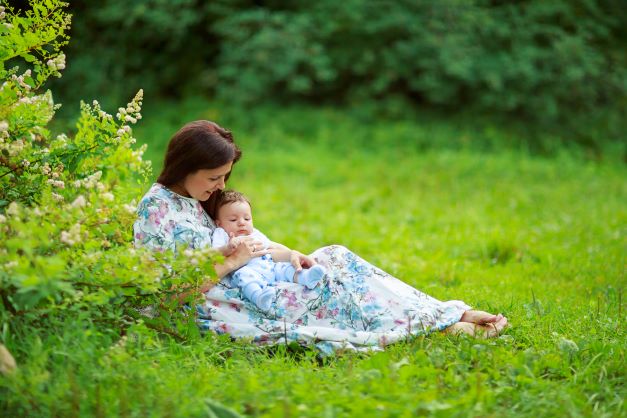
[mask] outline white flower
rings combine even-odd
[[[122,204],[123,207],[128,213],[133,214],[136,212],[136,208],[134,205],[128,204]]]
[[[14,201],[15,202],[11,202],[8,207],[6,212],[8,215],[15,216],[19,216],[20,212],[19,204],[18,203]]]
[[[66,59],[65,55],[62,53],[56,57],[47,61],[46,64],[50,69],[56,72],[65,69],[66,64],[65,63],[65,59]]]
[[[71,204],[70,206],[73,208],[80,208],[86,206],[86,201],[83,195],[79,195]]]
[[[63,189],[65,188],[65,184],[63,181],[59,180],[56,180],[50,179],[46,181],[48,182],[47,183],[52,185],[57,188]],[[54,172],[56,173],[53,173],[53,177],[58,177],[58,173]]]
[[[0,214],[0,223],[5,223],[7,218],[4,215]]]
[[[96,187],[97,184],[102,175],[102,171],[97,171],[83,180],[83,185],[87,188],[92,188]]]
[[[65,69],[66,65],[65,59],[66,60],[65,54],[61,53],[57,58],[57,69],[61,70]]]
[[[51,193],[53,200],[58,201],[63,201],[64,199],[64,197],[63,196],[56,193]]]
[[[8,131],[9,126],[7,121],[0,121],[0,132]]]
[[[72,246],[73,245],[75,244],[75,241],[71,239],[71,235],[67,232],[62,230],[60,238],[61,242],[65,243]]]
[[[4,267],[8,269],[13,268],[18,266],[18,262],[14,260],[9,262],[5,264],[4,263]]]
[[[114,196],[112,193],[108,192],[102,194],[102,198],[107,201],[113,201],[115,197]]]
[[[69,245],[74,245],[79,242],[80,242],[81,238],[81,225],[77,223],[71,227],[69,231],[61,231],[60,241]]]

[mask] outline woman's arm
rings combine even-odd
[[[264,249],[259,241],[253,238],[244,237],[241,241],[229,256],[226,256],[223,263],[214,265],[216,273],[220,279],[249,262],[252,258],[259,257],[269,253],[269,249]]]
[[[214,264],[215,271],[219,279],[220,279],[249,262],[251,258],[259,257],[268,253],[268,249],[261,249],[261,245],[258,241],[250,239],[243,239],[229,256],[225,257],[223,262],[219,264]],[[215,286],[215,283],[210,279],[208,279],[199,287],[195,290],[196,292],[205,293]],[[192,292],[191,290],[178,293],[176,296],[177,301],[182,304],[186,302]],[[255,243],[258,250],[254,251]]]

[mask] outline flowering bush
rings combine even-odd
[[[115,322],[138,316],[136,308],[166,306],[164,312],[177,312],[172,307],[178,302],[163,295],[196,287],[210,275],[215,257],[210,251],[191,253],[193,260],[177,258],[171,253],[154,254],[145,250],[132,248],[132,224],[135,218],[136,198],[143,193],[143,184],[150,172],[150,163],[141,159],[146,146],[135,149],[131,125],[140,120],[143,95],[141,89],[126,107],[119,108],[115,116],[105,112],[95,100],[90,104],[82,103],[75,135],[53,134],[46,128],[56,110],[51,91],[43,91],[43,84],[51,77],[59,77],[66,64],[61,47],[67,43],[70,18],[64,11],[66,4],[58,0],[30,1],[30,9],[21,17],[5,3],[0,10],[0,199],[0,321],[19,318],[33,319],[48,315],[59,315],[88,310],[95,316]]]

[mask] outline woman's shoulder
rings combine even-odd
[[[215,228],[214,223],[201,206],[200,202],[194,199],[181,196],[160,183],[154,183],[146,194],[142,198],[139,202],[137,212],[140,218],[142,217],[146,218],[158,211],[160,217],[168,217],[177,220],[187,219],[197,221],[201,224],[212,229]]]
[[[140,201],[138,205],[137,211],[140,216],[156,209],[158,209],[162,212],[167,212],[169,208],[173,205],[174,201],[172,192],[164,186],[158,183],[154,183]]]
[[[147,202],[161,200],[171,200],[173,192],[172,192],[164,186],[159,183],[154,183],[142,198],[140,202]]]
[[[177,195],[166,187],[159,183],[154,183],[150,188],[147,193],[143,196],[139,203],[139,208],[145,207],[170,205],[176,203],[176,199]]]

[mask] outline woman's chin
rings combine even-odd
[[[212,194],[212,192],[206,192],[201,196],[202,197],[196,200],[203,201],[207,201]]]

